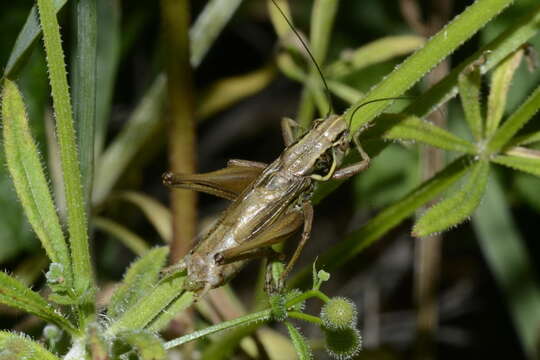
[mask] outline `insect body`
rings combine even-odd
[[[295,122],[287,118],[282,122],[283,136],[287,147],[275,161],[268,165],[242,160],[231,160],[227,168],[210,173],[189,175],[164,173],[164,183],[170,186],[193,189],[224,197],[233,201],[217,222],[176,268],[187,270],[186,288],[193,291],[206,290],[220,286],[237,273],[247,260],[259,256],[264,256],[271,253],[270,245],[283,241],[292,235],[303,226],[302,236],[299,244],[285,270],[284,275],[289,271],[299,255],[310,234],[313,212],[310,199],[315,181],[346,178],[365,169],[368,165],[369,159],[357,143],[363,158],[361,162],[339,169],[343,158],[349,147],[350,139],[347,122],[341,116],[331,116],[314,122],[314,127],[294,143],[292,128]]]

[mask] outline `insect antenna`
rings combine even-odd
[[[388,97],[371,100],[360,104],[356,107],[349,118],[349,128],[351,127],[354,116],[359,109],[369,104],[382,101],[395,100],[408,100],[416,98],[413,96],[402,96],[400,97]]]
[[[324,86],[325,92],[329,106],[327,117],[331,115],[334,111],[332,103],[332,96],[323,73],[320,67],[311,51],[309,47],[298,32],[292,23],[292,22],[286,15],[282,9],[280,8],[275,0],[271,0],[273,4],[277,9],[285,20],[307,53],[309,57],[315,66],[318,73],[322,81]]]

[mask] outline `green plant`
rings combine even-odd
[[[139,235],[103,216],[90,217],[111,202],[131,203],[142,209],[165,242],[171,242],[175,260],[180,255],[178,222],[187,221],[179,206],[195,207],[191,200],[175,200],[172,212],[148,196],[136,192],[110,193],[129,164],[154,131],[158,131],[165,103],[184,96],[185,103],[170,110],[175,120],[172,133],[185,136],[180,145],[171,150],[172,165],[187,169],[194,163],[180,164],[174,160],[181,148],[193,150],[192,120],[207,117],[264,87],[276,73],[271,67],[210,89],[197,109],[189,95],[191,82],[187,60],[189,11],[185,1],[163,1],[162,8],[166,41],[174,50],[167,68],[168,81],[159,73],[123,129],[104,150],[105,124],[112,94],[95,91],[101,86],[110,89],[111,78],[100,78],[98,68],[113,78],[118,64],[118,50],[111,44],[104,57],[97,57],[96,18],[110,11],[103,25],[118,33],[117,4],[79,0],[75,5],[77,44],[70,96],[57,14],[67,1],[38,0],[17,40],[4,72],[2,98],[3,146],[9,173],[27,218],[51,262],[45,277],[50,293],[46,298],[15,277],[0,272],[0,302],[34,315],[51,324],[44,329],[47,347],[15,332],[0,332],[0,359],[22,358],[43,359],[119,358],[164,359],[170,349],[226,329],[235,329],[203,349],[203,359],[221,359],[230,356],[243,338],[270,321],[284,322],[299,359],[311,358],[310,345],[288,319],[297,319],[320,325],[327,337],[327,349],[336,358],[352,358],[361,346],[353,307],[339,308],[350,315],[346,326],[329,326],[332,317],[322,313],[321,318],[305,313],[301,303],[315,297],[327,304],[332,300],[319,289],[329,274],[305,267],[288,283],[291,287],[301,286],[312,273],[314,285],[306,291],[295,290],[259,301],[252,312],[166,342],[158,335],[181,312],[193,304],[198,295],[182,289],[183,274],[159,278],[169,252],[168,246],[151,248]],[[539,131],[519,132],[540,108],[540,87],[536,87],[522,104],[505,117],[508,94],[514,74],[527,50],[523,45],[539,31],[540,7],[531,6],[528,14],[456,67],[442,80],[395,114],[381,114],[392,105],[392,100],[372,103],[357,111],[360,105],[373,100],[403,95],[431,69],[513,3],[509,0],[478,0],[428,41],[416,36],[391,37],[368,44],[326,66],[326,60],[338,1],[316,0],[311,17],[310,44],[315,57],[327,75],[330,91],[351,106],[342,115],[350,121],[352,132],[362,129],[360,137],[373,159],[392,141],[419,142],[458,154],[457,158],[439,173],[387,207],[357,231],[321,255],[319,262],[329,269],[339,268],[419,209],[463,180],[460,188],[446,196],[423,214],[412,229],[415,237],[442,232],[470,218],[486,194],[494,191],[487,185],[494,182],[493,163],[540,176],[540,153],[529,145],[540,141]],[[47,176],[16,79],[38,37],[43,37],[55,117],[57,145],[61,171]],[[96,306],[98,287],[89,254],[89,223],[117,237],[140,256],[126,272],[104,311]],[[315,68],[303,65],[305,58],[290,39],[290,31],[273,6],[268,7],[282,47],[275,60],[282,73],[304,85],[298,118],[302,126],[309,127],[317,110],[324,116],[329,106]],[[193,27],[191,66],[196,67],[240,2],[211,0]],[[534,357],[540,300],[537,283],[526,277],[529,295],[526,302],[511,301],[516,326],[526,352]],[[465,139],[422,119],[459,93],[471,136]],[[371,65],[417,50],[397,68],[365,94],[346,83],[346,76]],[[481,211],[475,222],[504,290],[511,294],[511,275],[500,248],[490,248],[489,208]],[[485,109],[482,103],[482,76],[493,70]],[[531,267],[523,247],[512,248],[514,259],[527,268]],[[339,184],[333,183],[317,188],[315,203],[331,193]],[[67,234],[63,227],[59,186],[65,198]],[[52,180],[57,192],[55,201],[48,184]],[[178,33],[175,14],[184,20]],[[340,344],[333,340],[347,338],[351,341]],[[289,13],[286,0],[278,2]],[[215,11],[228,4],[228,12]],[[59,339],[68,337],[68,347]],[[511,234],[517,244],[520,235]]]

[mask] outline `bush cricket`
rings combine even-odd
[[[169,186],[200,191],[228,199],[233,201],[209,231],[182,260],[164,271],[187,271],[185,285],[186,290],[205,292],[222,285],[235,275],[249,259],[275,255],[270,246],[283,241],[302,228],[300,241],[279,280],[280,284],[295,263],[310,235],[313,218],[313,208],[310,201],[315,182],[333,179],[345,179],[368,168],[369,158],[355,137],[349,133],[349,124],[342,116],[329,115],[322,119],[315,120],[312,128],[295,141],[292,128],[297,126],[294,120],[286,118],[282,120],[282,134],[286,147],[279,157],[270,164],[241,160],[230,160],[226,168],[203,174],[181,174],[166,172],[163,176],[163,183]],[[309,49],[286,16],[274,2],[303,46],[318,71],[330,101],[330,93],[322,72]],[[340,167],[352,141],[361,155],[361,161],[345,167]],[[373,100],[381,101],[390,99]]]
[[[313,216],[313,210],[310,199],[315,181],[326,181],[332,179],[344,179],[364,170],[369,165],[369,158],[356,141],[357,147],[362,156],[362,161],[340,169],[341,162],[349,147],[350,141],[347,122],[340,116],[333,115],[323,119],[316,120],[313,128],[302,136],[298,141],[294,142],[292,128],[293,120],[285,118],[282,122],[282,127],[286,148],[278,158],[269,165],[243,160],[230,160],[226,168],[205,174],[182,175],[168,172],[163,175],[163,182],[170,186],[202,191],[232,200],[232,204],[226,209],[217,222],[176,268],[187,270],[186,288],[190,290],[210,289],[221,286],[241,268],[247,259],[271,254],[269,246],[282,241],[291,236],[303,225],[301,240],[285,269],[284,275],[289,272],[310,235]]]

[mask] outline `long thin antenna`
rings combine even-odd
[[[410,96],[403,96],[401,97],[389,97],[376,99],[365,102],[358,105],[354,110],[351,115],[349,119],[349,129],[350,127],[353,119],[356,112],[361,108],[366,105],[377,102],[381,101],[396,100],[406,100],[413,99],[416,97]]]
[[[319,75],[324,85],[325,91],[329,105],[328,116],[333,113],[332,98],[331,93],[328,86],[323,73],[319,65],[313,55],[309,47],[305,42],[292,23],[281,8],[278,5],[275,0],[271,0],[275,7],[276,7],[283,17],[300,42],[302,46],[306,51],[314,64]]]

